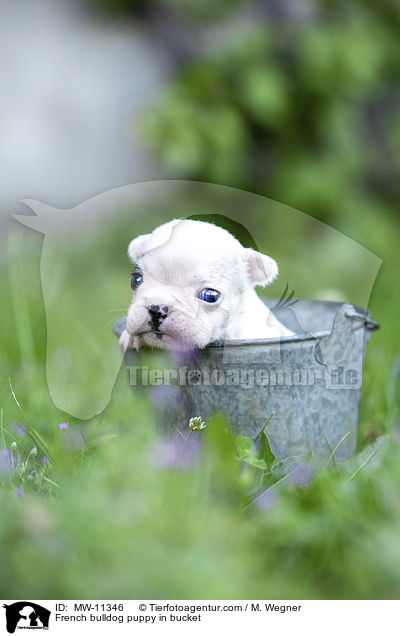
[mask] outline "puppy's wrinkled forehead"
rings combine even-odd
[[[229,277],[239,268],[242,263],[240,256],[243,249],[240,243],[231,235],[221,228],[209,224],[205,224],[187,220],[182,220],[171,226],[162,226],[155,230],[144,247],[141,259],[141,264],[144,270],[153,278],[161,283],[182,286],[194,285],[204,280]]]

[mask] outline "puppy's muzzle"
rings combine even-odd
[[[150,316],[148,323],[151,328],[151,330],[161,337],[161,333],[159,331],[160,326],[165,319],[169,313],[169,307],[167,306],[160,307],[160,305],[152,305],[148,307],[148,312]]]

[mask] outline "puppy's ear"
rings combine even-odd
[[[244,250],[250,281],[254,286],[259,285],[264,286],[269,284],[278,276],[278,264],[270,257],[254,250],[251,248],[245,248]]]
[[[143,253],[145,244],[151,235],[150,234],[146,234],[137,237],[131,241],[128,247],[128,255],[131,261],[135,263],[139,260]]]

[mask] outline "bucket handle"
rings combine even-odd
[[[344,315],[348,318],[355,320],[362,321],[364,325],[368,330],[373,331],[380,328],[380,324],[374,320],[366,314],[364,314],[354,311],[347,311]]]

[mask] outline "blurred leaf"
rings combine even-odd
[[[285,75],[279,71],[270,63],[267,64],[253,65],[248,68],[239,79],[241,83],[239,87],[239,98],[247,110],[249,114],[263,125],[275,127],[277,123],[285,120],[288,113],[288,107],[289,93]]]
[[[267,472],[271,471],[275,463],[279,461],[272,452],[268,438],[264,431],[263,431],[260,438],[262,453],[265,463]]]
[[[236,452],[238,459],[241,460],[245,457],[253,452],[254,445],[252,439],[240,435],[235,438],[235,442]]]

